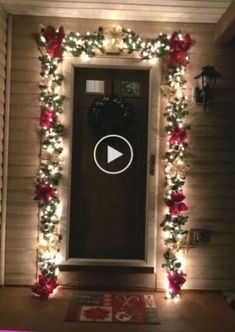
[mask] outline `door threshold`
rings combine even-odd
[[[154,273],[154,269],[153,267],[145,266],[115,266],[95,265],[74,265],[60,264],[59,268],[61,272],[69,272],[88,271],[92,271],[96,272],[100,271],[104,272],[105,271],[109,272],[128,273]]]

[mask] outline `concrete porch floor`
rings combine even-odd
[[[139,325],[135,324],[131,325],[104,323],[81,323],[65,322],[64,319],[68,302],[73,292],[79,291],[77,290],[59,288],[54,298],[47,301],[41,301],[31,296],[31,290],[26,287],[6,287],[0,289],[0,329],[11,329],[28,330],[40,332],[73,332],[77,331],[82,332],[120,332],[185,332],[235,332],[235,313],[229,306],[219,292],[185,291],[182,298],[178,303],[166,301],[162,292],[156,292],[156,301],[161,325]]]

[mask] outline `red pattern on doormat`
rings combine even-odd
[[[109,322],[149,324],[159,324],[155,300],[153,294],[143,294],[121,293],[78,293],[73,296],[69,305],[66,317],[66,321],[101,322]]]
[[[84,313],[87,319],[96,320],[105,320],[109,315],[109,311],[106,309],[101,308],[97,307],[96,308],[92,308],[85,310],[84,309]]]

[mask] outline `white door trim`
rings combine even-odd
[[[146,214],[146,239],[145,260],[126,260],[88,259],[68,258],[69,224],[69,212],[71,175],[71,161],[72,129],[73,100],[74,80],[74,67],[101,68],[111,68],[143,70],[149,69],[150,73],[149,80],[149,107],[148,152],[148,161],[151,155],[155,155],[156,168],[160,165],[159,152],[160,130],[160,84],[161,80],[160,67],[160,59],[154,64],[147,60],[143,61],[139,59],[128,56],[124,57],[110,56],[97,56],[85,62],[82,58],[78,58],[70,56],[65,56],[63,62],[63,71],[64,79],[62,89],[66,98],[64,104],[64,115],[63,122],[65,126],[64,149],[64,168],[61,186],[62,208],[63,210],[61,222],[61,231],[63,238],[61,247],[61,251],[63,259],[62,265],[90,265],[121,266],[152,267],[156,273],[157,223],[158,178],[158,169],[155,170],[155,176],[151,175],[147,171],[147,191]]]

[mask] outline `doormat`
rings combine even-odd
[[[160,324],[158,317],[155,301],[153,294],[147,294],[119,293],[110,293],[78,293],[73,295],[69,304],[65,320],[72,322],[98,322],[121,323],[150,324]]]

